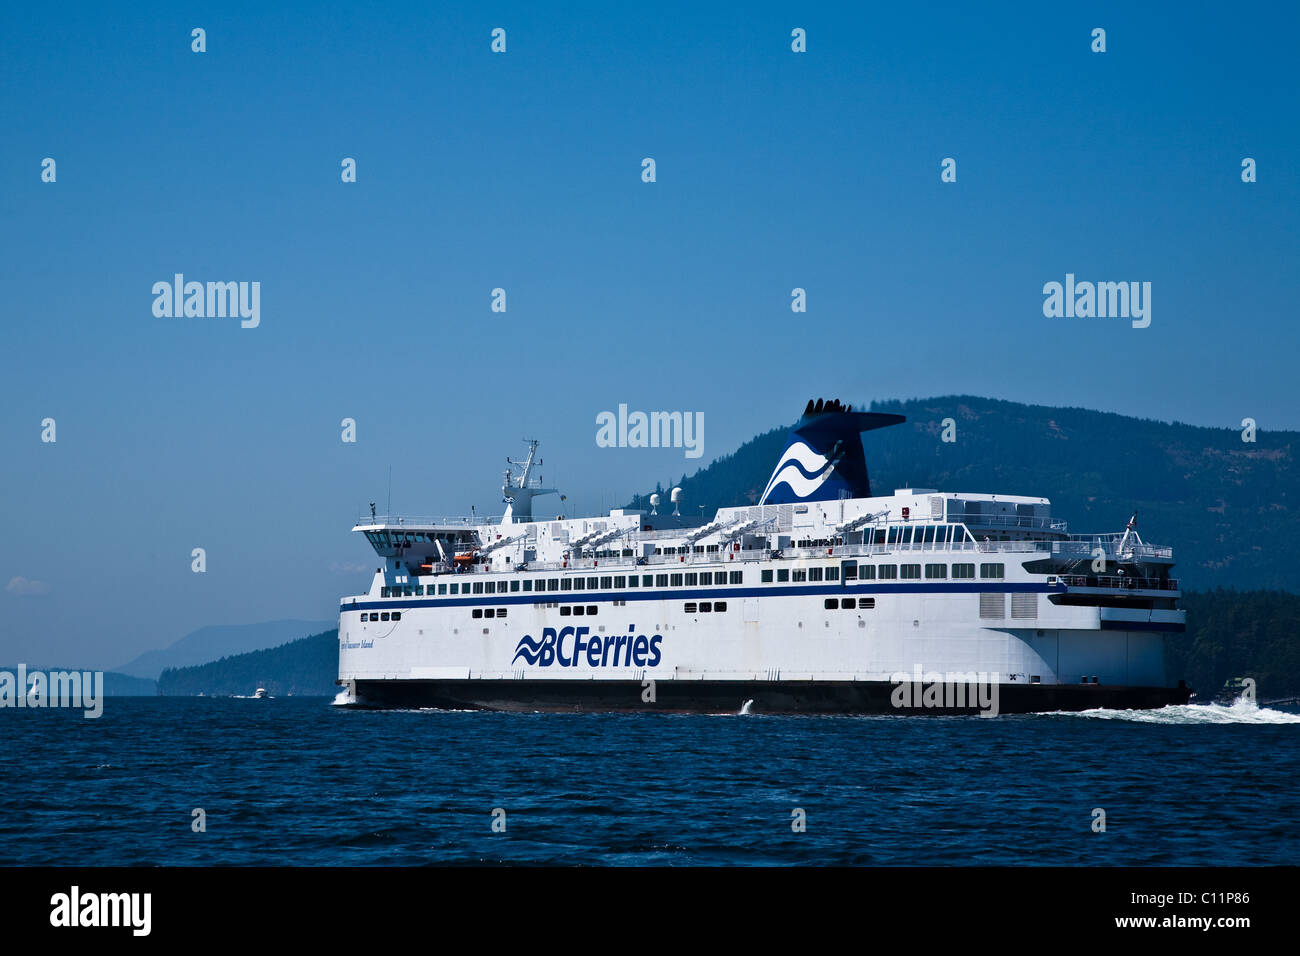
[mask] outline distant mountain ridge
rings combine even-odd
[[[155,696],[157,692],[157,683],[154,679],[137,677],[118,672],[104,671],[104,692],[106,696]],[[28,675],[37,671],[48,672],[87,671],[96,672],[95,668],[68,667],[36,665],[23,662]],[[0,671],[7,671],[17,675],[18,665],[14,665],[7,667],[0,667]]]
[[[1241,430],[1167,423],[1084,409],[1029,405],[965,395],[913,400],[872,402],[869,410],[905,414],[907,423],[866,434],[864,442],[873,494],[890,494],[894,488],[925,487],[944,491],[1042,496],[1051,499],[1054,517],[1066,519],[1074,532],[1119,531],[1135,509],[1139,513],[1138,532],[1149,542],[1175,547],[1176,573],[1186,588],[1279,589],[1300,592],[1300,494],[1295,458],[1300,432],[1259,430],[1254,443],[1243,442]],[[683,510],[752,504],[759,497],[783,448],[788,424],[761,434],[683,481]],[[956,442],[941,441],[945,418],[954,422]],[[630,503],[645,508],[648,492]]]
[[[338,670],[338,633],[336,628],[274,647],[230,656],[206,664],[164,670],[158,681],[158,694],[164,696],[252,696],[258,687],[265,687],[271,696],[334,696],[338,689],[334,684]]]
[[[308,634],[316,633],[334,626],[336,622],[322,622],[286,619],[274,621],[240,625],[214,625],[201,628],[181,638],[164,649],[148,651],[116,669],[124,674],[157,680],[165,668],[174,668],[202,664],[227,656],[275,646]]]

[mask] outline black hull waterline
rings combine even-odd
[[[742,681],[678,680],[653,682],[606,680],[466,680],[355,680],[353,706],[376,708],[421,708],[518,712],[631,712],[861,715],[876,714],[907,716],[974,714],[994,710],[1001,715],[1097,709],[1151,709],[1189,703],[1190,688],[1010,683],[999,684],[992,698],[990,685],[933,685],[856,681]]]

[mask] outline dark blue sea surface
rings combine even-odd
[[[1245,705],[996,718],[563,715],[348,710],[323,699],[107,698],[101,719],[86,719],[76,710],[0,710],[0,863],[34,865],[777,864],[929,865],[1002,864],[1176,865],[1293,864],[1300,860],[1300,715]],[[206,832],[192,832],[192,809],[206,811]],[[1094,807],[1106,811],[1106,832],[1092,832]],[[505,810],[505,833],[491,831],[495,808]],[[806,815],[806,832],[792,830],[796,808]]]

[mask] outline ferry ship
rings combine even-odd
[[[1164,635],[1186,630],[1172,549],[1143,542],[1133,519],[1118,533],[1071,534],[1046,498],[909,488],[876,497],[871,490],[861,435],[905,420],[820,399],[807,403],[756,505],[720,508],[710,517],[681,514],[681,488],[666,503],[651,495],[649,509],[616,509],[598,517],[534,517],[534,499],[558,493],[535,477],[537,440],[522,462],[509,458],[502,491],[507,508],[498,519],[369,515],[356,524],[380,560],[367,592],[341,600],[339,682],[355,706],[538,711],[666,711],[720,713],[985,713],[1015,713],[1104,708],[1149,708],[1188,703],[1190,688],[1166,679]]]

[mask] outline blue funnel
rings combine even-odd
[[[830,501],[846,498],[869,498],[871,494],[867,468],[860,433],[901,423],[905,416],[883,413],[855,412],[835,401],[824,403],[820,399],[815,403],[809,402],[804,414],[791,430],[787,444],[765,489],[759,504]]]

